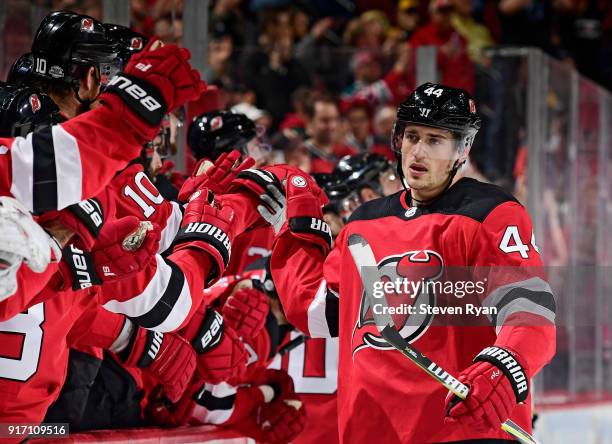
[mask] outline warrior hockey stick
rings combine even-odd
[[[462,400],[466,398],[469,392],[469,388],[424,355],[405,340],[399,333],[395,326],[392,318],[388,311],[383,309],[379,311],[372,310],[373,315],[376,326],[384,339],[392,346],[398,350],[424,371]],[[358,234],[351,234],[348,240],[348,246],[364,286],[366,297],[372,307],[375,302],[375,298],[373,294],[373,282],[368,283],[364,277],[364,267],[371,267],[377,270],[377,262],[368,241],[362,236]],[[533,437],[514,422],[509,419],[501,425],[502,429],[514,437],[522,444],[539,444]],[[378,302],[385,308],[389,307],[383,292]]]

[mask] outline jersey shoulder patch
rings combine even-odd
[[[365,203],[358,207],[352,214],[349,219],[348,223],[359,220],[369,220],[382,218],[390,216],[400,216],[405,210],[402,205],[400,200],[403,192],[403,190],[388,196],[372,200]]]
[[[500,205],[506,202],[518,202],[511,194],[497,185],[485,183],[469,178],[462,178],[454,185],[439,199],[432,204],[430,210],[432,212],[453,215],[460,215],[468,217],[482,223],[493,210]]]

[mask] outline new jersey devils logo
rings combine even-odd
[[[143,41],[142,38],[138,37],[134,37],[133,39],[132,37],[130,44],[130,48],[133,50],[138,50],[142,49],[143,45]]]
[[[41,106],[40,100],[38,96],[36,94],[32,94],[29,98],[29,102],[31,106],[32,111],[35,113],[40,110]]]
[[[353,355],[362,348],[369,347],[380,349],[393,349],[378,332],[372,310],[380,310],[381,306],[373,306],[372,299],[368,298],[365,290],[366,286],[373,286],[374,291],[384,291],[385,299],[388,307],[395,311],[391,315],[394,324],[403,338],[409,342],[416,340],[425,332],[431,323],[433,315],[430,311],[421,311],[419,307],[424,306],[435,307],[437,300],[433,286],[427,286],[427,282],[434,281],[442,275],[443,269],[443,260],[440,254],[431,250],[416,250],[397,255],[387,257],[379,262],[376,266],[374,282],[365,282],[373,279],[362,277],[364,290],[362,294],[358,318],[353,331]],[[413,312],[408,313],[408,306],[414,307]]]
[[[94,30],[94,23],[92,19],[88,18],[84,18],[81,22],[81,31],[88,32],[93,32]]]
[[[221,116],[216,116],[212,118],[210,122],[210,126],[212,131],[215,131],[219,129],[223,126],[223,120]]]

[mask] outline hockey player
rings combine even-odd
[[[196,171],[203,165],[215,161],[221,156],[234,150],[239,150],[243,157],[253,157],[256,161],[262,158],[261,153],[265,150],[257,139],[257,127],[246,115],[229,111],[219,110],[205,113],[195,118],[189,127],[188,138],[189,146],[195,158],[199,160]],[[268,226],[259,226],[251,229],[237,237],[233,245],[234,257],[226,270],[226,275],[230,276],[242,273],[248,266],[263,257],[269,255],[272,244],[273,233]],[[198,187],[202,179],[194,175],[185,182],[179,195],[179,200],[184,200]]]
[[[527,431],[531,429],[531,401],[528,381],[552,358],[555,347],[555,304],[551,288],[542,276],[540,256],[534,242],[530,219],[522,205],[500,188],[461,177],[460,171],[481,123],[472,100],[465,91],[431,83],[418,87],[399,108],[394,129],[393,145],[398,161],[398,174],[411,189],[363,204],[353,215],[336,240],[331,254],[320,223],[321,211],[316,186],[298,174],[287,179],[286,222],[276,238],[271,259],[272,276],[289,322],[311,337],[340,336],[338,392],[340,442],[431,443],[436,442],[507,442],[511,437],[500,429],[500,424],[510,418]],[[425,309],[426,314],[392,316],[395,326],[404,339],[471,388],[466,400],[459,403],[445,388],[395,350],[381,337],[371,313],[375,308],[367,296],[375,283],[361,280],[370,271],[383,281],[411,278],[426,270],[424,278],[438,279],[456,267],[470,267],[469,278],[485,276],[485,292],[475,295],[475,302],[498,315],[454,319],[429,310],[444,300],[439,290],[403,294],[397,289],[392,297]],[[461,305],[462,300],[451,292],[447,299]],[[276,223],[276,219],[263,212],[265,217]]]

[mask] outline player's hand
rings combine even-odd
[[[192,384],[178,401],[173,403],[169,400],[163,390],[159,389],[154,389],[149,396],[145,413],[147,417],[157,426],[172,428],[187,425],[193,414],[196,404],[193,398],[194,394],[200,390],[201,385]]]
[[[294,236],[306,241],[314,243],[318,245],[326,252],[331,248],[332,236],[330,227],[323,219],[321,201],[316,192],[316,184],[313,185],[304,175],[298,174],[289,176],[286,184],[287,200],[287,217],[288,221],[287,228]]]
[[[195,193],[186,207],[182,221],[182,225],[174,241],[174,247],[175,251],[186,248],[199,249],[209,254],[213,260],[213,266],[206,279],[207,286],[222,275],[229,262],[231,253],[231,244],[234,238],[235,228],[233,224],[234,214],[232,208],[220,204],[214,205],[212,193],[203,188]]]
[[[244,338],[251,338],[258,334],[264,326],[270,307],[267,297],[261,292],[252,288],[241,288],[229,296],[222,309],[222,313],[226,324],[238,334]]]
[[[17,273],[23,261],[31,270],[39,273],[44,271],[52,260],[59,260],[61,256],[61,250],[57,242],[42,229],[34,220],[31,215],[19,201],[9,197],[0,197],[0,301],[15,293],[17,289]]]
[[[115,205],[114,198],[109,193],[101,193],[100,195],[77,203],[69,206],[60,211],[52,211],[41,214],[37,219],[39,224],[46,228],[56,229],[63,228],[73,233],[78,240],[80,245],[89,250],[95,243],[106,222],[112,220],[115,214]],[[72,240],[74,243],[75,239],[73,236]]]
[[[65,247],[59,270],[63,278],[64,288],[71,286],[73,290],[78,290],[101,284],[131,277],[145,268],[154,256],[159,246],[161,231],[158,225],[147,222],[142,222],[134,216],[127,216],[107,223],[101,231],[95,244],[90,250],[86,250],[78,243],[72,243]]]
[[[252,158],[248,157],[239,163],[241,154],[238,150],[234,150],[229,153],[222,153],[213,165],[209,160],[203,159],[197,164],[193,174],[185,182],[181,188],[178,197],[179,201],[184,202],[188,201],[190,196],[199,189],[207,188],[215,194],[218,195],[225,193],[232,182],[240,172],[253,166],[255,162]]]
[[[471,388],[466,400],[460,401],[450,392],[446,399],[445,406],[447,414],[446,422],[456,421],[467,427],[483,432],[499,429],[502,423],[508,419],[517,403],[526,401],[528,391],[528,379],[526,371],[518,362],[518,358],[506,350],[494,347],[485,350],[496,349],[499,359],[491,358],[491,353],[480,353],[475,360],[477,361],[461,373],[458,378],[462,382]]]
[[[177,334],[155,332],[138,327],[134,332],[129,346],[118,354],[125,366],[131,366],[140,368],[161,383],[168,399],[173,402],[178,401],[188,387],[196,367],[195,352],[189,343],[183,338]]]
[[[198,98],[207,86],[201,79],[198,71],[189,64],[190,54],[188,50],[171,44],[158,47],[157,39],[152,39],[142,51],[133,55],[124,70],[113,77],[100,99],[109,106],[142,138],[143,143],[150,140],[154,139],[164,114],[172,111],[189,101]]]
[[[234,331],[225,324],[222,315],[210,308],[201,309],[200,308],[193,317],[189,324],[181,333],[185,338],[189,339],[197,354],[197,364],[198,372],[207,383],[215,384],[230,380],[245,371],[248,355],[242,342]]]

